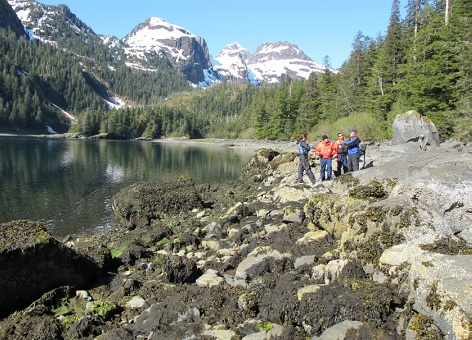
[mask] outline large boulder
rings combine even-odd
[[[67,247],[52,237],[40,223],[21,220],[0,224],[0,318],[20,309],[24,308],[47,292],[58,287],[70,285],[79,288],[89,288],[101,274],[101,270],[95,262]]]
[[[134,184],[122,190],[112,197],[112,208],[117,218],[117,222],[126,226],[133,228],[151,225],[153,221],[156,221],[167,217],[187,214],[194,209],[199,209],[203,207],[204,203],[197,191],[192,180],[186,176],[181,176],[175,179],[168,179],[155,182],[143,182]]]
[[[431,120],[415,111],[409,111],[404,114],[397,115],[393,123],[392,138],[392,145],[403,144],[409,142],[414,142],[418,143],[421,149],[425,149],[427,145],[436,146],[440,144],[438,132],[434,124]]]

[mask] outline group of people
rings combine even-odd
[[[314,149],[314,153],[319,156],[321,165],[320,170],[320,177],[321,181],[332,180],[332,160],[334,157],[337,161],[336,175],[338,176],[344,173],[359,170],[360,148],[361,141],[359,137],[356,129],[350,129],[350,139],[345,139],[343,133],[338,133],[338,139],[334,142],[330,141],[327,135],[323,135],[321,141]],[[297,142],[297,146],[300,154],[300,161],[298,171],[298,183],[303,183],[303,173],[305,172],[313,184],[316,182],[315,177],[311,169],[309,162],[308,154],[310,147],[308,143],[306,134],[301,134]]]

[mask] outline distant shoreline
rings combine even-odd
[[[141,141],[157,143],[166,143],[199,144],[205,144],[220,145],[224,147],[237,148],[246,148],[251,150],[255,150],[263,148],[273,149],[281,151],[285,151],[296,150],[294,141],[275,141],[251,139],[228,139],[212,138],[194,139],[170,137],[171,138],[149,139],[128,139],[131,141]],[[71,133],[59,134],[34,134],[10,132],[1,132],[0,137],[24,137],[47,138],[55,139],[59,138],[70,139],[97,139],[92,137],[86,137]]]

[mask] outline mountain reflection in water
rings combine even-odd
[[[120,190],[136,182],[170,178],[185,174],[191,177],[195,183],[219,183],[239,177],[242,168],[254,153],[254,150],[225,148],[221,145],[192,143],[135,141],[120,141],[7,136],[0,136],[0,222],[21,219],[37,220],[46,225],[52,234],[60,236],[74,233],[85,230],[111,228],[114,222],[111,207],[111,197]]]

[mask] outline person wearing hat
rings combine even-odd
[[[315,153],[320,157],[321,166],[320,173],[321,181],[328,180],[332,180],[332,158],[336,152],[334,148],[334,144],[329,139],[327,135],[323,135],[322,140],[315,149]]]
[[[312,183],[313,185],[316,182],[315,177],[310,167],[308,156],[308,154],[310,147],[307,141],[307,136],[303,132],[300,136],[297,142],[297,146],[299,153],[299,157],[298,178],[297,183],[303,183],[303,172],[307,172],[306,173]]]
[[[354,128],[350,130],[350,137],[352,137],[348,140],[343,141],[343,144],[347,146],[348,147],[347,156],[347,161],[348,171],[350,172],[359,170],[359,166],[360,150],[359,146],[361,142],[356,129],[355,130]]]

